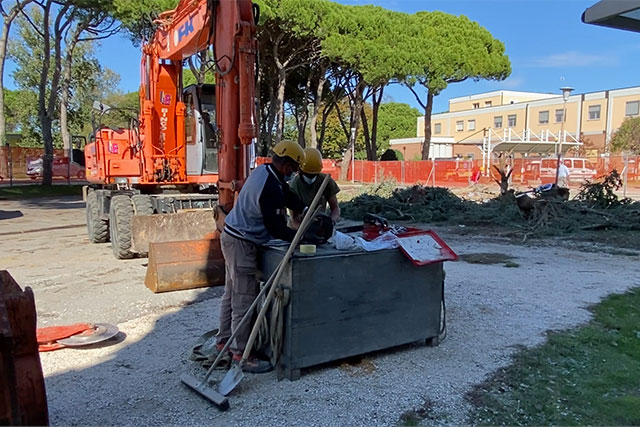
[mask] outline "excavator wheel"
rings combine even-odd
[[[133,205],[134,211],[134,215],[153,215],[154,211],[150,196],[138,194],[131,197]],[[148,256],[148,252],[144,251],[143,253],[142,251],[137,254],[143,258]]]
[[[99,216],[98,201],[97,194],[93,191],[89,191],[87,195],[86,204],[86,216],[87,228],[89,240],[93,243],[105,243],[109,241],[109,226],[108,221],[100,218]]]
[[[112,248],[114,255],[117,259],[129,259],[134,257],[134,253],[131,250],[132,241],[131,238],[131,220],[134,214],[134,208],[133,203],[130,197],[126,195],[115,195],[111,199],[109,218],[110,233]]]
[[[131,199],[133,204],[135,215],[150,215],[154,213],[154,211],[150,196],[137,194],[132,196]]]

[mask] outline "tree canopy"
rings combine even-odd
[[[261,11],[257,31],[259,51],[257,90],[259,96],[257,120],[260,128],[259,153],[265,154],[284,136],[298,140],[303,145],[318,146],[326,157],[343,158],[343,168],[347,166],[353,149],[357,158],[378,159],[389,147],[389,139],[415,136],[418,111],[406,104],[385,102],[385,90],[389,85],[403,84],[412,90],[425,115],[425,146],[422,154],[427,153],[430,136],[430,118],[433,101],[449,84],[469,79],[504,79],[510,74],[510,64],[503,44],[477,23],[465,17],[436,12],[401,13],[376,6],[345,5],[328,0],[255,0]],[[137,92],[126,94],[104,88],[117,88],[118,76],[101,65],[94,53],[94,44],[76,45],[67,67],[63,60],[75,30],[66,31],[58,47],[54,29],[45,48],[43,35],[23,22],[11,43],[10,54],[18,66],[13,76],[19,89],[8,94],[4,109],[8,116],[7,128],[48,139],[43,127],[52,126],[56,144],[67,126],[72,133],[86,131],[91,120],[90,104],[95,98],[111,106],[138,107]],[[95,11],[103,12],[116,21],[136,45],[153,36],[155,18],[162,12],[174,8],[179,0],[55,0],[35,2],[41,10],[47,4],[52,4],[49,13],[65,12],[63,19],[71,19],[68,29],[75,29],[87,17],[101,18]],[[212,60],[210,50],[184,62],[184,86],[202,81],[213,84],[215,76],[201,73]],[[24,99],[33,99],[34,93],[40,106],[31,116],[16,113]],[[102,118],[111,125],[126,119],[126,115],[114,114]],[[29,12],[32,22],[38,21],[37,12]],[[41,101],[43,91],[46,99],[55,100],[54,104]],[[133,71],[138,64],[130,64]]]
[[[613,136],[611,142],[611,147],[613,151],[626,151],[635,154],[640,154],[640,120],[639,116],[634,118],[627,118]]]

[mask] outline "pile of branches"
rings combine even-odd
[[[529,217],[529,223],[525,232],[524,239],[532,235],[550,234],[560,232],[568,234],[587,231],[616,229],[623,230],[640,230],[640,202],[633,202],[627,198],[619,198],[614,191],[621,189],[622,183],[621,177],[614,169],[610,174],[603,176],[600,180],[595,182],[587,181],[573,200],[569,201],[551,198],[543,198],[536,200],[533,212]]]
[[[596,230],[618,229],[623,230],[640,230],[640,202],[632,202],[628,199],[620,199],[615,193],[621,186],[620,176],[614,171],[597,182],[588,182],[582,186],[577,196],[572,200],[559,196],[541,196],[533,199],[533,208],[526,212],[519,208],[513,189],[495,198],[480,203],[458,197],[447,188],[415,186],[408,188],[397,188],[389,192],[390,184],[384,183],[371,187],[350,201],[341,204],[342,214],[345,218],[361,220],[366,213],[373,213],[384,217],[391,221],[405,221],[428,223],[499,226],[506,231],[514,231],[524,239],[534,236],[572,234]]]
[[[350,201],[341,205],[342,216],[356,220],[362,219],[365,213],[371,213],[380,215],[391,221],[405,221],[435,223],[449,223],[475,225],[484,224],[500,224],[506,221],[523,221],[512,193],[501,196],[484,203],[478,203],[458,197],[447,188],[416,186],[405,188],[397,188],[387,195],[381,195],[380,187],[383,183],[372,187]]]

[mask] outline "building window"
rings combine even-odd
[[[478,103],[473,103],[473,107],[474,109],[478,109],[480,106],[480,104]]]
[[[640,112],[640,101],[632,101],[626,103],[625,114],[625,116],[638,116]]]
[[[463,131],[464,129],[464,121],[456,121],[456,130],[459,131]]]
[[[436,123],[434,126],[434,133],[436,134],[440,134],[441,132],[441,123]]]
[[[508,115],[508,127],[515,127],[516,125],[517,117],[514,113],[514,115]]]
[[[484,102],[485,107],[491,107],[492,105],[492,101],[485,101],[485,104]]]
[[[564,110],[562,109],[556,109],[555,112],[555,121],[556,123],[560,123],[563,122],[564,114]]]
[[[600,118],[601,110],[601,106],[599,105],[591,105],[593,106],[589,106],[589,120],[599,120]]]
[[[469,131],[474,131],[476,129],[476,125],[475,120],[468,120],[467,125],[468,132]]]
[[[502,116],[495,116],[494,119],[494,128],[501,128],[502,126]]]
[[[549,111],[540,111],[539,114],[539,124],[548,124],[549,122]]]

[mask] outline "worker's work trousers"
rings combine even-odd
[[[241,320],[259,293],[259,285],[256,277],[257,269],[257,245],[234,237],[223,231],[221,238],[221,247],[225,262],[225,289],[220,308],[220,324],[217,342],[221,343],[226,341],[231,337],[232,332],[239,331],[230,346],[231,352],[239,354],[244,351],[253,325],[251,317],[240,325]]]
[[[568,188],[569,181],[568,183],[568,177],[558,177],[558,187],[567,188]]]

